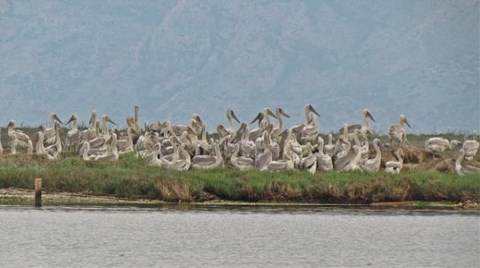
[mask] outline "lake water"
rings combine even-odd
[[[46,207],[41,209],[13,206],[0,206],[0,267],[239,267],[480,267],[480,214],[449,211],[377,210],[310,207],[282,207],[278,208],[258,207],[203,207],[115,208]]]

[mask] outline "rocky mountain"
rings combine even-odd
[[[376,131],[385,132],[389,124],[398,122],[399,113],[404,113],[413,127],[411,131],[419,133],[471,131],[480,129],[479,44],[479,0],[448,1],[444,0],[402,1],[361,0],[349,1],[310,0],[306,1],[167,0],[157,1],[102,0],[68,1],[53,0],[23,1],[0,0],[0,123],[5,126],[10,118],[29,126],[47,122],[49,113],[55,111],[65,120],[75,112],[86,123],[91,110],[96,109],[99,114],[106,113],[123,125],[126,116],[132,114],[134,105],[139,105],[142,121],[168,120],[186,124],[194,112],[200,114],[210,128],[226,123],[225,110],[232,107],[242,121],[250,121],[262,107],[281,107],[292,116],[287,125],[304,122],[303,107],[310,102],[322,116],[318,120],[322,132],[336,130],[346,122],[361,122],[360,111],[367,106],[377,121],[374,125]]]

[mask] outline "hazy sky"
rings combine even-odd
[[[480,127],[479,48],[480,31],[479,0],[448,1],[444,0],[428,0],[282,1],[192,1],[54,1],[0,1],[0,121],[3,126],[12,118],[23,124],[34,125],[47,122],[49,113],[55,111],[66,121],[72,113],[77,113],[83,122],[87,122],[91,109],[108,114],[123,125],[124,118],[132,113],[134,105],[140,105],[142,121],[166,120],[186,124],[193,113],[201,114],[211,130],[218,124],[226,124],[225,110],[233,108],[242,121],[250,121],[262,107],[281,107],[292,116],[285,124],[290,126],[304,121],[303,106],[310,102],[322,116],[318,120],[322,132],[337,130],[343,123],[360,122],[360,111],[367,106],[376,119],[375,130],[383,132],[404,112],[412,125],[411,132],[479,131]]]

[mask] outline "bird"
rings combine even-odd
[[[455,163],[455,170],[458,175],[473,174],[480,174],[480,168],[478,167],[473,166],[464,164],[463,162],[465,157],[465,151],[464,149],[460,149],[456,160]]]
[[[192,168],[199,169],[210,169],[219,167],[223,164],[223,160],[218,141],[215,141],[211,140],[211,143],[214,144],[215,151],[215,155],[198,155],[192,158],[191,163],[192,161]]]
[[[328,144],[325,144],[324,146],[324,150],[325,154],[329,155],[331,157],[333,156],[333,152],[335,147],[333,143],[333,134],[331,133],[329,133],[328,138]]]
[[[59,124],[63,125],[63,123],[60,119],[56,113],[51,113],[50,116],[51,126],[53,127],[49,128],[46,128],[45,133],[44,141],[45,145],[50,145],[54,143],[55,143],[56,138],[55,129],[55,123],[59,123]]]
[[[263,152],[257,152],[257,154],[255,158],[255,167],[257,170],[264,171],[268,169],[268,165],[272,160],[272,153],[270,150],[270,143],[269,134],[266,130],[265,132],[264,130],[263,135],[265,143]]]
[[[80,132],[78,128],[78,116],[74,113],[67,122],[66,125],[72,124],[70,129],[67,133],[65,139],[65,146],[67,149],[71,147],[75,148],[79,145],[80,141]]]
[[[234,150],[232,155],[230,159],[231,164],[236,168],[243,171],[244,170],[250,170],[254,168],[254,161],[252,158],[243,156],[238,156],[240,146],[237,142],[237,144],[234,144]]]
[[[112,132],[109,136],[108,140],[106,142],[107,148],[106,152],[95,157],[94,161],[114,161],[118,160],[119,156],[117,146],[117,137],[116,133]]]
[[[399,118],[399,124],[391,125],[389,128],[389,135],[390,143],[391,145],[393,140],[397,140],[399,141],[399,145],[400,147],[404,147],[407,139],[406,126],[411,127],[405,115],[401,114]]]
[[[45,151],[50,159],[59,159],[60,156],[62,152],[62,143],[60,135],[60,122],[54,122],[55,138],[55,143],[45,148]]]
[[[361,114],[364,121],[364,125],[363,126],[360,124],[351,124],[347,126],[347,129],[350,134],[356,130],[364,131],[365,132],[370,133],[370,126],[369,119],[375,122],[375,120],[367,108],[366,108],[362,110]],[[343,133],[343,128],[344,127],[340,128],[338,132],[341,133]]]
[[[316,153],[317,163],[317,169],[320,171],[325,171],[325,172],[333,170],[333,164],[331,156],[328,154],[324,153],[324,142],[323,138],[319,136],[318,139],[318,152]]]
[[[397,159],[398,160],[392,160],[385,163],[385,171],[389,173],[393,173],[396,174],[400,173],[400,172],[403,167],[403,150],[400,148],[399,148],[395,151],[395,155]]]
[[[453,138],[450,142],[448,139],[441,137],[430,137],[432,138],[428,138],[425,142],[425,149],[433,154],[434,160],[435,158],[435,153],[440,153],[453,148],[453,147],[461,144],[461,142],[457,140],[453,140]]]
[[[232,132],[234,129],[233,124],[233,120],[234,120],[240,124],[241,124],[241,123],[236,116],[233,110],[229,109],[228,109],[226,113],[227,119],[229,123],[229,128]]]
[[[381,160],[381,151],[380,147],[381,141],[377,138],[375,138],[372,143],[376,153],[375,157],[371,159],[366,160],[364,163],[360,163],[360,168],[365,171],[374,172],[376,172],[380,170]]]
[[[465,158],[468,160],[473,160],[479,149],[479,142],[472,137],[475,137],[475,135],[474,135],[473,134],[471,139],[465,139],[463,143],[462,148],[465,152]]]
[[[7,134],[10,139],[11,150],[11,154],[17,154],[16,147],[19,146],[27,149],[27,154],[32,154],[33,150],[33,145],[31,140],[29,136],[21,131],[16,129],[16,124],[15,120],[10,120],[8,125],[7,128]]]

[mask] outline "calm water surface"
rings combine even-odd
[[[98,208],[48,207],[40,209],[14,206],[0,206],[0,267],[238,267],[480,267],[480,214],[438,211],[382,210],[325,208],[311,207],[306,208],[214,207],[203,208],[173,207],[152,209],[140,208]]]

